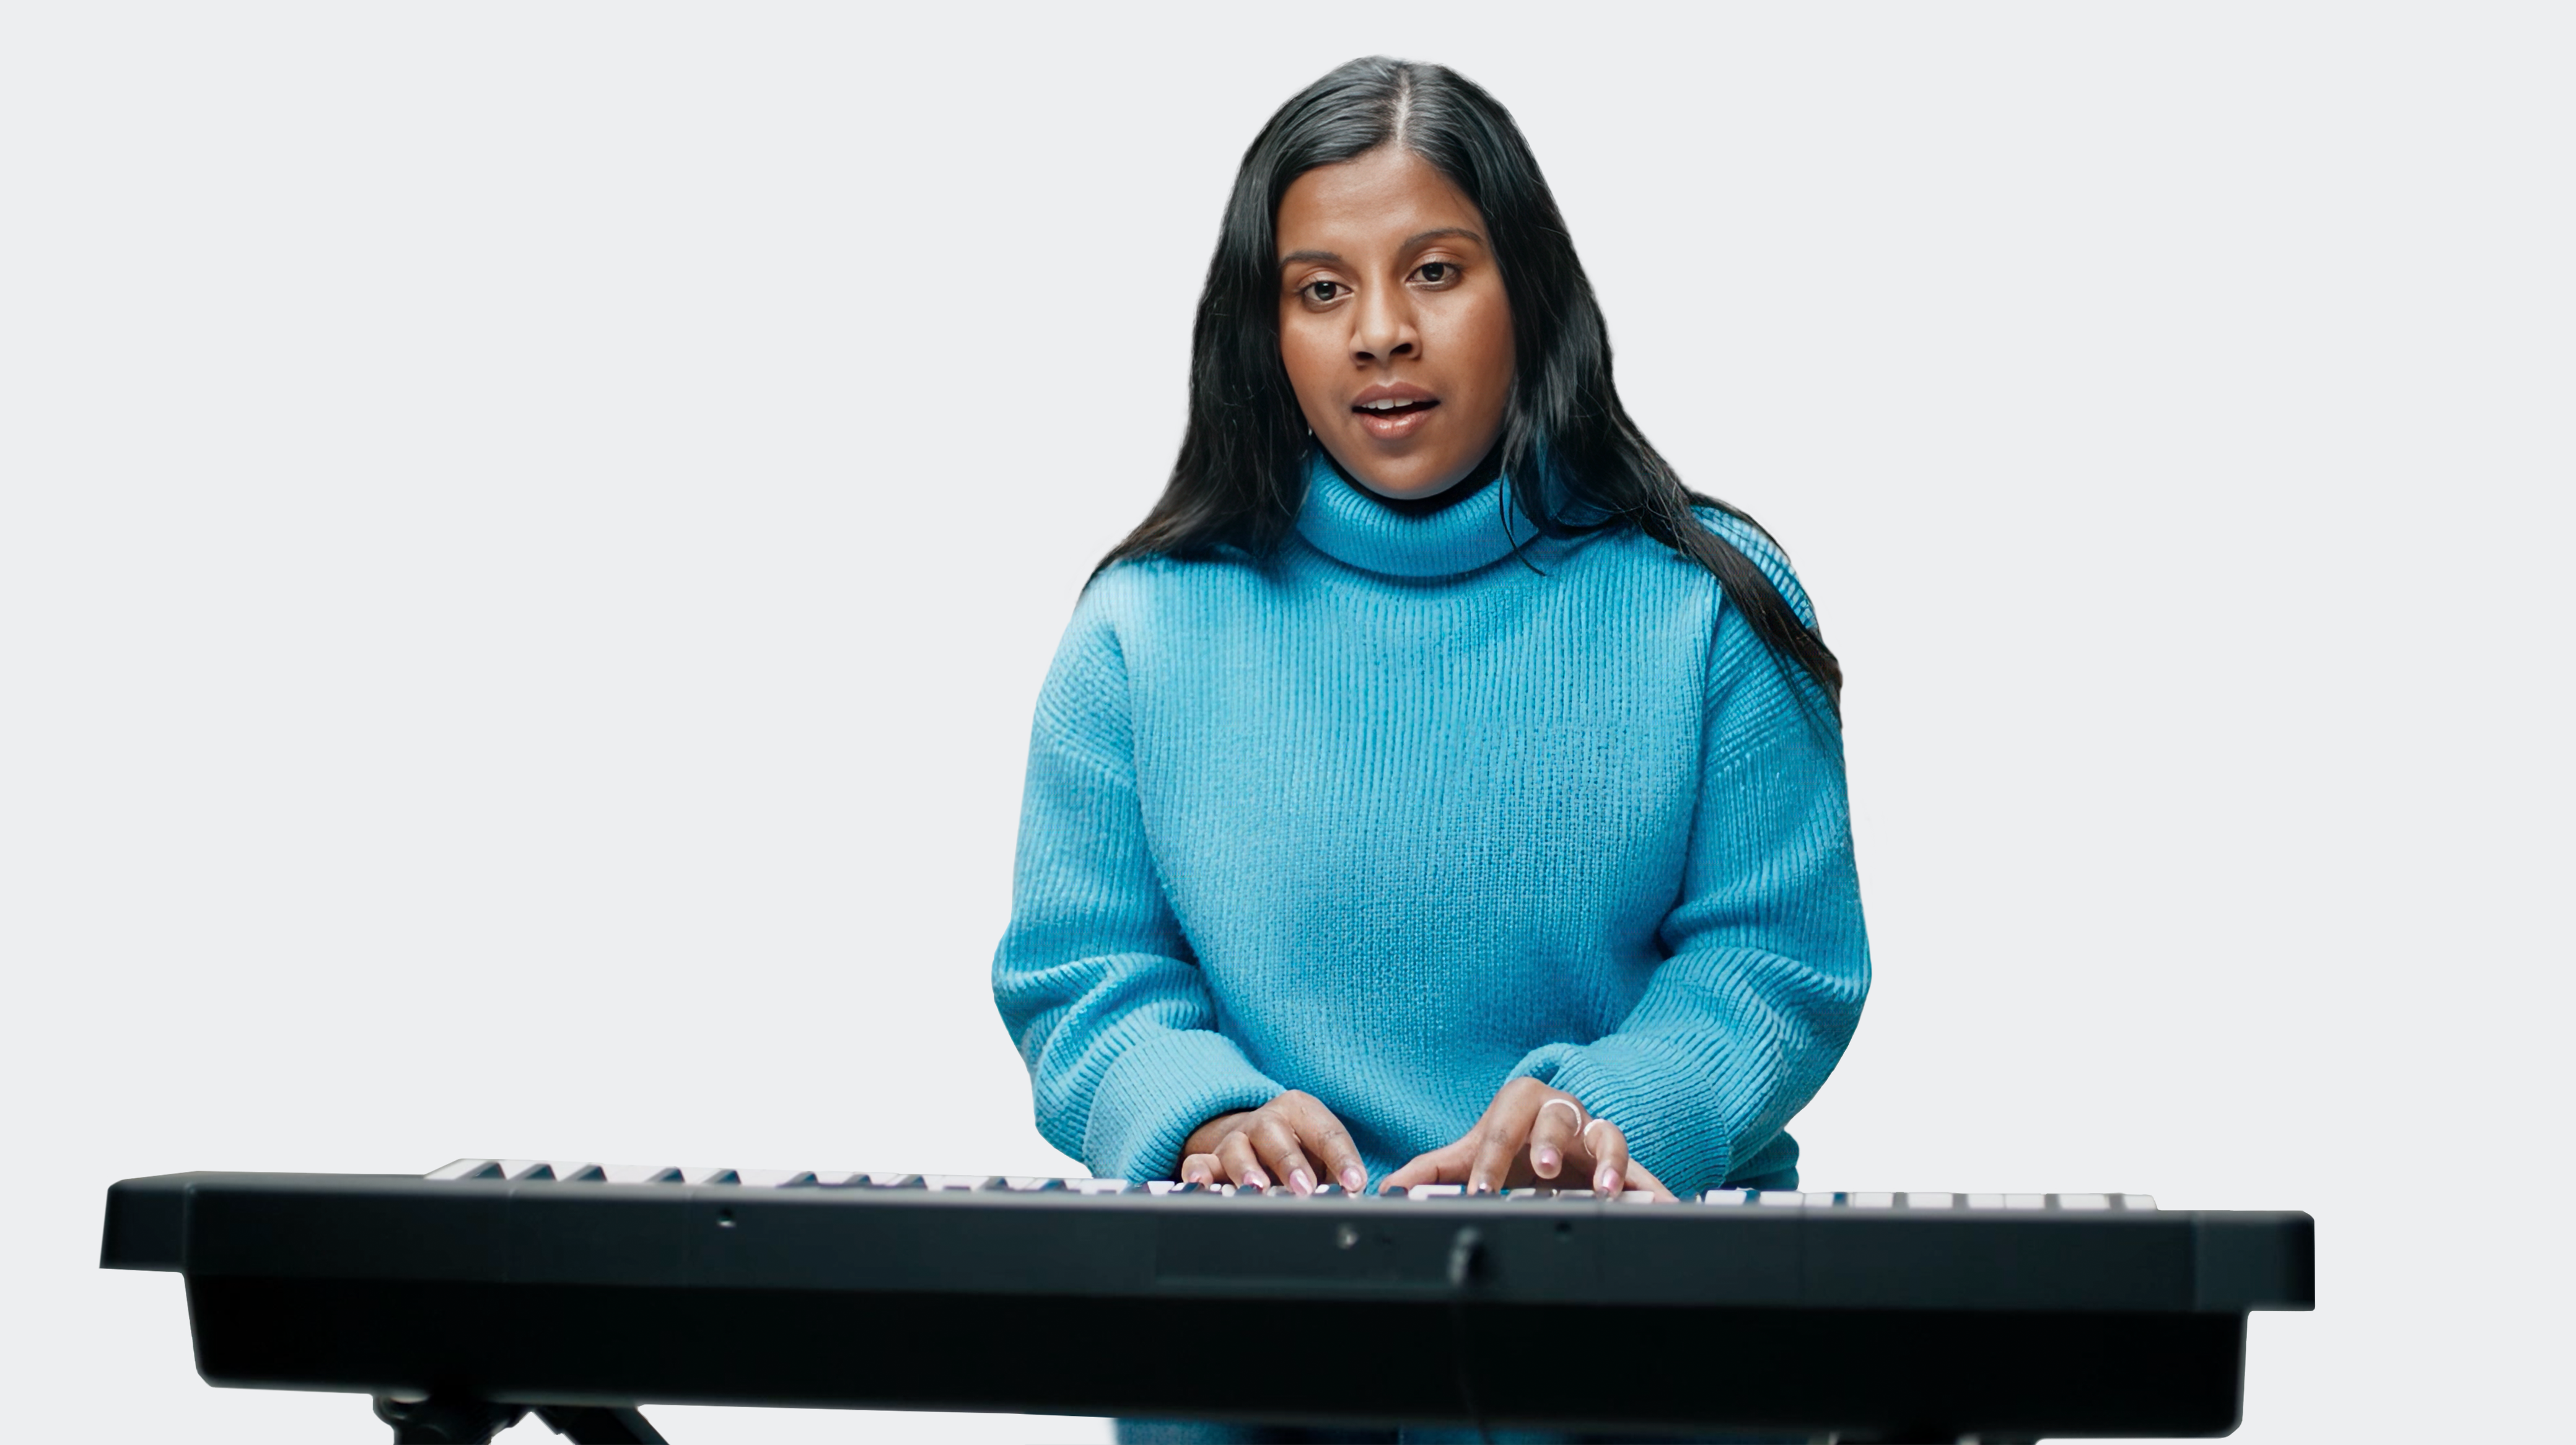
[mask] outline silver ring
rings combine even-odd
[[[1596,1117],[1583,1126],[1579,1134],[1589,1146],[1589,1134],[1594,1127],[1611,1122],[1606,1119]]]
[[[1587,1127],[1585,1112],[1577,1102],[1569,1097],[1558,1095],[1543,1101],[1539,1108],[1541,1114],[1549,1106],[1562,1106],[1567,1108],[1575,1115],[1579,1135],[1581,1130]]]

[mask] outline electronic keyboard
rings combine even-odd
[[[530,1411],[575,1441],[659,1441],[636,1406],[656,1402],[1184,1417],[1329,1425],[1413,1423],[1658,1435],[1733,1429],[1870,1442],[2225,1435],[2239,1420],[2247,1312],[2313,1308],[2313,1222],[2303,1213],[2169,1211],[2142,1195],[1717,1191],[1679,1202],[1541,1188],[1467,1197],[1454,1185],[1362,1195],[1109,1180],[825,1173],[469,1159],[421,1176],[196,1173],[127,1180],[109,1188],[102,1265],[182,1273],[201,1376],[219,1386],[364,1392],[401,1441],[480,1441]],[[1328,1381],[1290,1396],[1245,1381]]]

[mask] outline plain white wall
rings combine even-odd
[[[1879,981],[1854,1049],[1799,1127],[1815,1187],[2152,1190],[2171,1206],[2306,1208],[2319,1218],[2321,1311],[2253,1325],[2246,1441],[2408,1440],[2561,1427],[2566,1218],[2567,567],[2571,454],[2571,26],[2553,6],[1063,8],[14,6],[0,33],[0,954],[8,982],[5,1370],[22,1434],[333,1441],[376,1438],[359,1400],[206,1390],[192,1375],[177,1279],[94,1269],[101,1192],[115,1178],[195,1168],[416,1172],[463,1154],[970,1171],[1058,1172],[989,999],[1031,698],[1086,569],[1156,495],[1179,431],[1190,308],[1236,157],[1271,107],[1339,60],[1382,51],[1450,62],[1512,106],[1548,168],[1611,319],[1630,407],[1692,482],[1749,508],[1788,543],[1849,671],[1849,761]],[[1094,1439],[1099,1422],[657,1408],[674,1440]]]

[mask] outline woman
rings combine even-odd
[[[1851,1036],[1869,974],[1839,756],[1838,669],[1781,554],[1744,514],[1688,492],[1619,406],[1604,323],[1536,161],[1505,110],[1445,68],[1368,58],[1337,69],[1280,109],[1244,156],[1196,319],[1188,428],[1167,492],[1088,584],[1037,703],[1010,926],[994,961],[995,997],[1031,1071],[1041,1131],[1100,1175],[1355,1190],[1436,1182],[1693,1192],[1718,1185],[1794,1188],[1796,1147],[1781,1126],[1819,1087]]]

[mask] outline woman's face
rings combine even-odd
[[[1411,500],[1441,493],[1472,471],[1500,436],[1514,371],[1509,304],[1476,206],[1437,170],[1404,148],[1384,145],[1353,160],[1307,171],[1288,187],[1276,217],[1280,271],[1279,328],[1283,361],[1309,428],[1347,474],[1382,497]]]

